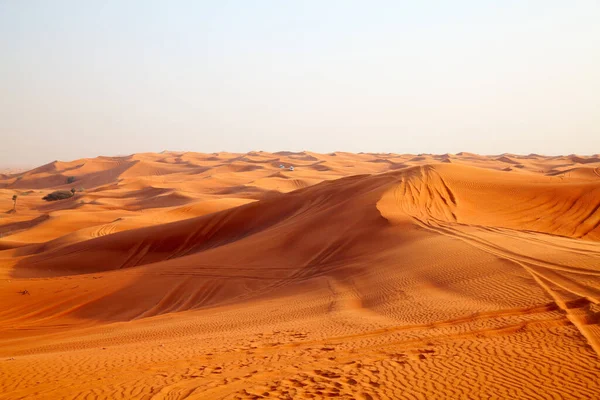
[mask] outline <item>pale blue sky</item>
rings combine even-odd
[[[0,165],[36,165],[54,160],[161,150],[213,151],[286,150],[440,153],[466,151],[488,154],[502,153],[587,154],[600,153],[600,1],[280,1],[66,1],[0,0]]]

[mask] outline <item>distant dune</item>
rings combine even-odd
[[[0,171],[0,362],[0,399],[34,398],[39,399],[156,399],[361,398],[365,399],[496,398],[597,398],[600,388],[600,161],[599,156],[479,155],[468,153],[435,155],[285,152],[215,153],[168,152],[54,162],[18,174]],[[75,189],[74,197],[50,203],[41,199],[50,191]]]

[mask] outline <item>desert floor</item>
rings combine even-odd
[[[439,399],[443,398],[534,399],[600,398],[600,156],[481,156],[473,154],[425,155],[263,152],[206,154],[166,152],[51,163],[29,171],[0,173],[0,399],[243,399],[278,398]],[[41,199],[50,191],[76,188],[70,199],[50,202]],[[19,195],[14,210],[12,196]]]

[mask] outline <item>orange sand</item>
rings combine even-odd
[[[154,399],[361,398],[366,399],[507,398],[598,398],[600,384],[600,156],[481,156],[467,153],[438,155],[276,153],[208,154],[167,152],[51,163],[26,172],[0,174],[0,399]],[[50,191],[83,187],[72,199],[48,203],[40,199]],[[20,196],[13,212],[12,194]]]

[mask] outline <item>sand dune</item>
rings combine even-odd
[[[39,399],[169,399],[346,398],[380,399],[493,398],[596,398],[600,388],[600,164],[599,156],[481,155],[466,153],[437,155],[265,152],[204,154],[167,152],[51,163],[35,169],[0,175],[0,378],[0,399],[34,398]],[[73,198],[47,203],[41,198],[53,190],[78,188]],[[15,211],[11,195],[19,195]]]

